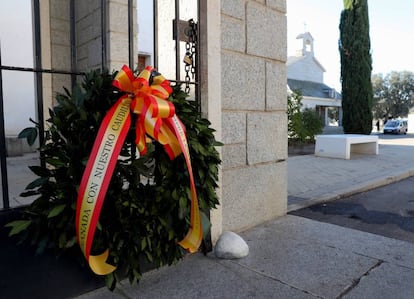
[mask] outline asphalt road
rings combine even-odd
[[[405,180],[346,198],[323,204],[316,205],[303,209],[292,212],[290,214],[338,225],[406,241],[414,242],[414,176]],[[414,146],[414,134],[400,135],[385,135],[381,133],[378,135],[380,140],[380,144],[388,144]]]
[[[316,205],[303,209],[292,212],[290,214],[334,224],[341,226],[355,229],[405,241],[414,242],[414,176],[410,178],[366,192],[362,193],[346,198],[323,204]]]

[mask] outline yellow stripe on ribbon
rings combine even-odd
[[[101,125],[80,184],[77,202],[76,221],[76,227],[78,242],[91,268],[96,274],[105,275],[114,271],[116,267],[107,263],[109,255],[109,249],[98,255],[90,255],[94,235],[107,189],[121,149],[123,145],[130,126],[130,110],[139,114],[136,125],[136,145],[141,155],[145,154],[147,149],[146,138],[147,134],[162,144],[171,159],[177,157],[180,153],[184,154],[190,178],[191,199],[190,226],[187,236],[178,244],[192,253],[197,251],[201,243],[202,237],[202,230],[198,202],[188,146],[184,126],[175,113],[175,106],[167,100],[172,91],[169,81],[149,66],[135,78],[132,72],[127,66],[123,66],[113,81],[113,85],[130,94],[120,98],[117,102],[108,112]]]
[[[187,234],[183,240],[178,244],[192,253],[197,252],[202,240],[202,229],[198,201],[192,169],[190,155],[184,126],[175,113],[175,108],[173,104],[167,100],[172,91],[168,80],[167,80],[150,66],[146,67],[137,78],[134,78],[132,71],[125,65],[117,75],[113,84],[121,90],[133,94],[134,98],[131,104],[132,111],[139,114],[136,125],[136,143],[141,155],[146,154],[146,140],[145,135],[147,134],[162,144],[171,159],[173,159],[183,152],[189,173],[191,194],[190,223],[190,228]],[[152,79],[152,85],[149,84],[150,78]]]
[[[96,274],[105,275],[114,271],[115,267],[105,262],[110,253],[106,249],[104,253],[96,256],[90,255],[90,253],[97,224],[106,193],[108,187],[121,149],[130,126],[130,107],[131,99],[126,96],[120,98],[112,108],[108,112],[104,118],[99,130],[80,184],[77,201],[76,222],[76,227],[78,242],[90,267]]]
[[[199,210],[198,202],[193,174],[192,169],[189,150],[188,145],[185,134],[184,126],[175,114],[170,120],[175,132],[178,137],[178,141],[183,152],[186,161],[190,179],[191,199],[190,223],[191,225],[189,231],[183,240],[179,242],[179,245],[186,249],[191,253],[197,252],[202,240],[202,228]]]

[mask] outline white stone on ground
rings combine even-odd
[[[222,233],[217,242],[215,246],[214,252],[216,257],[224,259],[233,259],[245,257],[249,254],[249,248],[247,244],[240,236],[233,232],[227,231]]]

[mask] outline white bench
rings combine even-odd
[[[339,135],[316,135],[315,155],[321,157],[326,157],[346,159],[350,159],[351,153],[366,154],[378,155],[378,136],[371,135],[347,134],[343,134]]]

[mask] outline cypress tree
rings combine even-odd
[[[342,104],[343,112],[343,127],[345,133],[370,134],[372,129],[372,116],[373,94],[371,81],[372,61],[370,50],[368,6],[367,0],[344,0],[344,9],[341,14],[340,23],[339,27],[340,31],[339,49],[341,62]]]

